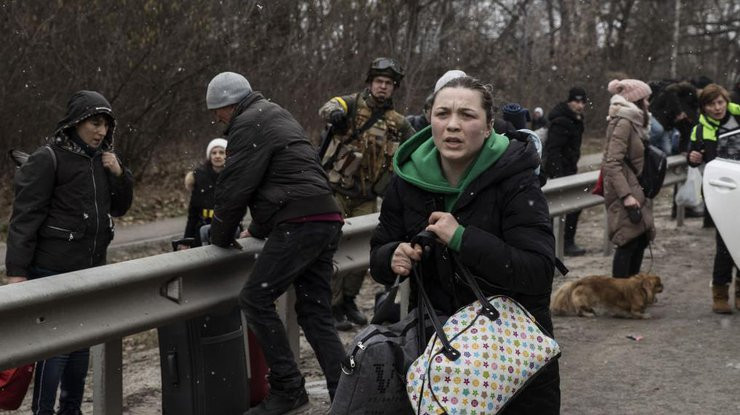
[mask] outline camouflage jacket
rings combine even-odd
[[[376,101],[367,89],[357,94],[333,97],[320,108],[319,115],[329,123],[332,112],[339,110],[346,114],[347,124],[343,130],[337,128],[333,129],[332,144],[321,162],[326,168],[335,191],[353,198],[372,199],[383,194],[392,174],[392,157],[400,143],[412,136],[416,132],[403,115],[394,110],[391,99],[380,102]],[[371,126],[364,126],[376,111],[381,113]]]

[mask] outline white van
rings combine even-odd
[[[740,265],[740,161],[717,158],[706,164],[703,177],[703,189],[705,202],[717,229],[731,254],[735,263]]]

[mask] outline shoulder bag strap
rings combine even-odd
[[[56,154],[52,147],[49,145],[45,145],[46,148],[50,153],[53,163],[53,165],[55,173],[56,175],[57,165],[57,159]]]

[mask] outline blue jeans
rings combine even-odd
[[[36,362],[32,408],[33,415],[53,415],[57,391],[61,383],[61,391],[59,401],[59,415],[74,415],[81,414],[80,409],[84,392],[85,381],[89,364],[89,348],[84,349]],[[57,274],[57,272],[32,266],[29,273],[29,279],[41,278]]]
[[[655,118],[651,117],[650,120],[650,132],[649,136],[651,144],[657,147],[663,151],[668,155],[673,154],[673,143],[672,143],[675,130],[674,129],[666,130],[664,128]]]
[[[334,319],[331,312],[331,280],[333,272],[333,256],[338,246],[342,224],[338,222],[306,222],[302,223],[282,223],[277,225],[270,234],[238,299],[241,307],[245,312],[249,328],[253,331],[261,345],[270,370],[269,381],[272,394],[291,394],[304,387],[304,381],[289,345],[286,330],[276,311],[275,302],[293,283],[296,296],[295,310],[298,317],[298,322],[314,352],[325,376],[330,397],[333,398],[341,372],[341,362],[346,354],[334,326]]]

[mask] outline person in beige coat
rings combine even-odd
[[[608,86],[608,91],[613,94],[610,102],[606,145],[602,163],[604,187],[604,198],[607,211],[608,228],[610,240],[617,246],[613,260],[613,278],[626,278],[639,273],[645,249],[654,237],[655,233],[652,210],[652,200],[646,198],[637,178],[642,171],[645,146],[648,140],[649,124],[648,99],[652,91],[647,84],[639,80],[632,79],[612,80]]]

